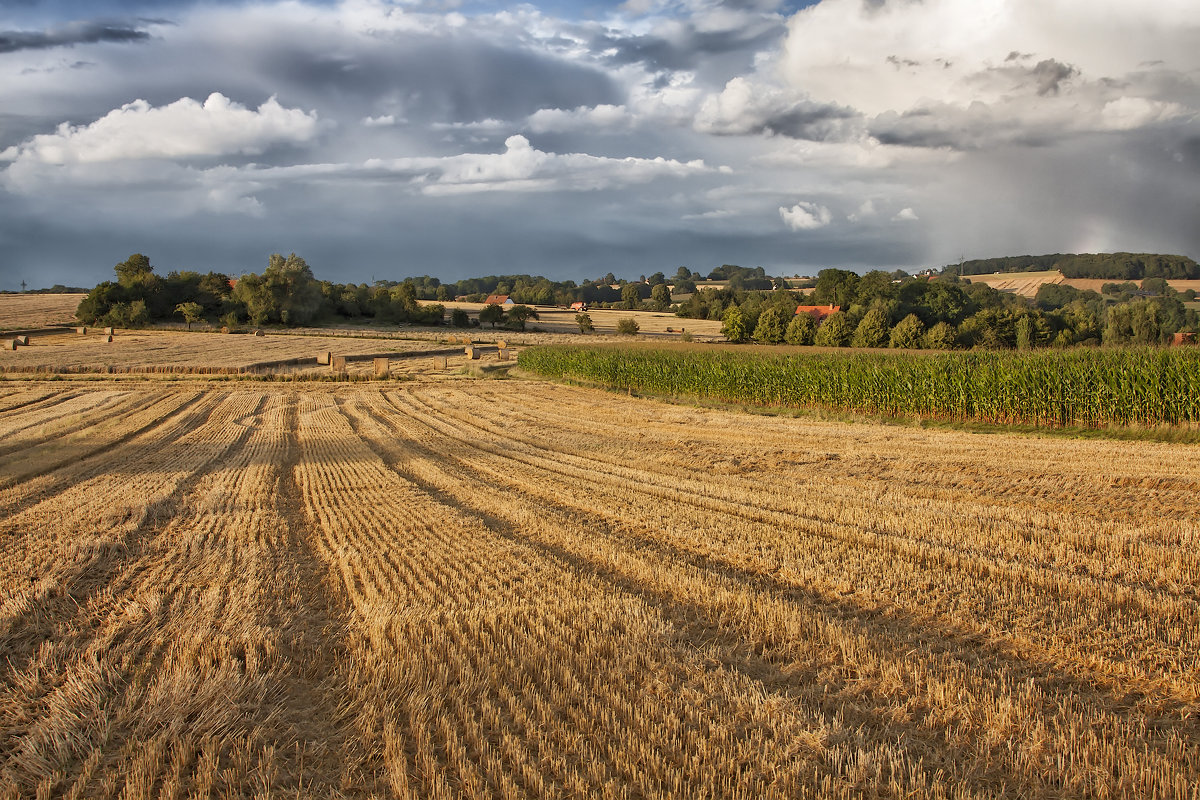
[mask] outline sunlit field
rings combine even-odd
[[[0,331],[18,330],[28,328],[38,328],[48,325],[63,325],[74,324],[76,309],[85,295],[80,294],[0,294]]]
[[[533,381],[499,381],[414,372],[407,381],[285,384],[237,381],[3,381],[0,389],[0,797],[1197,797],[1200,774],[1200,479],[1200,450],[1190,445],[1050,439],[740,415]]]

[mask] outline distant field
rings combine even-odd
[[[701,320],[680,318],[669,312],[658,312],[603,309],[592,309],[587,312],[591,318],[598,334],[615,334],[618,320],[632,317],[639,325],[641,334],[657,337],[676,336],[684,329],[689,330],[695,337],[725,339],[721,334],[721,320]],[[574,318],[578,312],[567,309],[536,307],[540,319],[529,321],[527,326],[541,328],[548,332],[579,333],[579,328]],[[462,308],[475,317],[484,304],[448,302],[443,304],[449,309]],[[488,325],[476,330],[480,333],[492,333]]]
[[[0,384],[0,798],[801,798],[1196,798],[1200,777],[1200,605],[1200,450],[1194,446],[1049,439],[744,415],[531,381],[265,384],[64,379]]]
[[[1019,295],[1031,298],[1035,296],[1039,287],[1045,283],[1065,284],[1078,289],[1100,292],[1103,285],[1109,283],[1120,283],[1124,281],[1113,279],[1067,279],[1057,270],[1047,271],[964,276],[965,281],[986,284],[998,290],[1011,291]],[[1170,280],[1169,285],[1178,292],[1192,289],[1200,292],[1200,280]]]
[[[28,329],[67,324],[73,324],[75,320],[74,314],[80,302],[87,295],[79,294],[0,294],[0,331]]]
[[[195,372],[210,369],[225,371],[249,368],[257,364],[295,359],[310,359],[315,371],[317,353],[326,352],[347,356],[405,351],[414,352],[449,348],[435,340],[421,341],[352,337],[269,334],[259,337],[253,335],[151,330],[118,330],[112,343],[106,342],[99,329],[90,329],[88,334],[61,333],[30,336],[30,344],[15,351],[0,351],[0,372],[23,371],[38,367],[51,371],[78,372],[98,372],[160,369],[164,371]],[[353,364],[350,371],[368,371],[369,364]],[[296,371],[292,365],[275,371]]]

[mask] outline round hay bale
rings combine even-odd
[[[256,329],[253,335],[256,337],[263,337],[264,333],[260,330]]]
[[[87,335],[87,326],[80,326],[75,329],[77,334],[82,335]]]
[[[230,330],[228,326],[222,326],[220,330],[220,333],[225,334],[229,334]]]
[[[20,335],[15,337],[14,341],[15,341],[17,345],[24,346],[28,346],[29,340],[28,335]]]
[[[4,340],[4,349],[14,351],[17,349],[17,343],[15,339]]]
[[[115,329],[112,326],[104,328],[104,335],[110,336],[115,333]]]
[[[107,334],[104,339],[106,343],[112,343],[114,340],[114,336],[111,334]]]

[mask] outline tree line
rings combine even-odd
[[[811,293],[787,290],[759,291],[709,288],[698,291],[677,307],[677,316],[721,320],[723,333],[729,340],[843,347],[951,349],[1028,349],[1047,346],[1157,344],[1178,331],[1200,331],[1200,319],[1184,302],[1195,298],[1195,292],[1175,293],[1163,279],[1146,279],[1140,288],[1128,283],[1104,285],[1108,295],[1057,284],[1043,284],[1032,304],[1024,298],[980,283],[964,283],[952,274],[933,280],[900,272],[871,271],[861,276],[848,270],[822,269]],[[812,315],[795,313],[798,305],[835,306],[840,308],[819,323]]]
[[[295,254],[272,254],[262,274],[248,273],[235,280],[220,272],[172,271],[163,276],[156,273],[147,256],[137,253],[115,266],[116,280],[102,282],[90,291],[77,308],[76,316],[82,323],[134,327],[162,321],[217,321],[231,327],[244,323],[259,326],[272,323],[298,327],[331,318],[368,318],[391,323],[441,324],[445,312],[441,305],[421,305],[415,285],[411,282],[354,285],[317,280],[305,260]]]
[[[1084,278],[1114,280],[1140,280],[1148,278],[1179,279],[1200,279],[1200,264],[1188,257],[1179,255],[1141,254],[1119,252],[1092,254],[1052,254],[1037,256],[1017,256],[970,260],[944,267],[941,274],[962,276],[997,273],[1058,270],[1067,278]]]

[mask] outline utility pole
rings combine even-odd
[[[23,294],[24,292],[25,294],[27,285],[25,281],[23,279],[21,282],[21,288]]]

